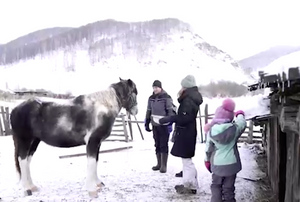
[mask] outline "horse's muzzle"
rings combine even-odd
[[[138,108],[139,107],[136,106],[132,107],[129,111],[130,114],[134,116],[138,114]]]

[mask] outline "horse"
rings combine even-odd
[[[119,82],[111,84],[107,89],[97,92],[85,95],[80,95],[63,103],[48,101],[43,101],[38,98],[31,98],[21,103],[12,110],[10,118],[11,123],[13,140],[15,149],[15,153],[14,157],[16,169],[19,175],[22,186],[25,196],[33,195],[31,193],[39,190],[39,188],[33,184],[30,172],[30,162],[41,140],[49,145],[56,147],[67,148],[86,145],[87,159],[86,188],[90,197],[94,198],[98,198],[98,192],[104,184],[98,177],[97,172],[99,150],[102,142],[109,137],[115,120],[123,107],[132,115],[138,114],[137,99],[137,90],[136,85],[131,79],[125,80],[119,78]]]

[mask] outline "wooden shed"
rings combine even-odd
[[[267,155],[268,161],[268,174],[274,194],[277,196],[277,201],[282,202],[300,202],[300,177],[299,173],[300,169],[300,140],[299,136],[300,124],[300,74],[298,67],[289,68],[287,73],[276,74],[272,75],[267,75],[260,71],[260,81],[256,84],[249,86],[249,91],[253,91],[265,88],[270,88],[271,92],[269,95],[270,103],[270,113],[266,116],[252,118],[256,125],[257,124],[262,125],[264,129],[263,134],[264,143],[263,145]]]

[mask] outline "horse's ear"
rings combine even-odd
[[[128,85],[132,87],[133,85],[133,81],[130,79],[127,80]]]
[[[120,81],[124,81],[120,76],[119,79]]]

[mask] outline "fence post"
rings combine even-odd
[[[200,129],[201,139],[201,143],[205,142],[204,141],[203,136],[202,123],[201,111],[201,107],[199,107],[199,113],[200,125]]]
[[[0,116],[0,136],[4,136],[4,128],[3,123],[4,125],[4,119],[2,124],[1,118],[2,119]],[[2,115],[2,113],[0,110],[0,115]]]
[[[1,112],[4,126],[5,135],[8,135],[10,130],[9,122],[8,122],[7,118],[6,111],[5,111],[3,106],[0,107],[1,108]]]
[[[128,123],[130,136],[131,136],[131,140],[133,140],[133,133],[131,120],[131,116],[129,112],[127,112]]]
[[[253,121],[249,121],[249,128],[248,139],[248,143],[251,144],[253,143]]]
[[[7,124],[8,124],[7,127],[6,135],[11,135],[11,129],[10,125],[11,127],[10,120],[10,112],[9,107],[5,107],[6,116]]]
[[[125,115],[124,114],[120,115],[122,116],[122,122],[124,129],[125,141],[128,142],[129,141],[127,129],[126,124]]]
[[[205,104],[204,117],[205,115],[204,119],[205,117],[205,124],[209,123],[208,122],[208,104]]]

